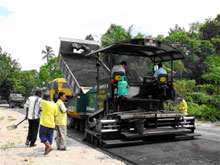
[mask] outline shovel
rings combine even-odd
[[[7,129],[10,131],[16,129],[18,125],[25,121],[27,119],[23,119],[23,120],[19,122],[19,123],[15,125],[7,126]]]

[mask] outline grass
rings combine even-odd
[[[10,149],[11,148],[16,145],[15,144],[14,142],[9,142],[6,144],[1,146],[0,149],[0,150],[5,151],[9,151]]]
[[[4,118],[4,117],[0,117],[0,121],[5,119]]]
[[[15,120],[17,119],[12,118],[7,120],[10,121],[10,122]]]
[[[17,120],[11,116],[8,116],[8,120],[9,122],[12,121]]]

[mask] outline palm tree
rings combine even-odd
[[[42,50],[41,54],[43,54],[44,55],[42,59],[42,60],[47,59],[47,64],[48,62],[51,58],[55,56],[54,52],[52,48],[52,47],[46,45],[46,50]]]
[[[90,34],[86,36],[85,39],[86,40],[90,40],[94,41],[94,36],[93,38],[92,34]]]

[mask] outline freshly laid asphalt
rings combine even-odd
[[[174,141],[169,139],[163,140],[165,139],[160,139],[143,144],[130,146],[124,146],[109,148],[99,149],[125,160],[131,164],[140,165],[184,165],[196,165],[200,164],[205,165],[220,165],[220,127],[209,123],[197,122],[197,128],[196,133],[201,134],[201,136],[194,138],[196,139],[180,140]],[[68,131],[68,132],[71,137],[80,141],[83,135],[76,131],[72,129]]]
[[[154,141],[143,143],[139,145],[125,146],[116,147],[112,148],[102,148],[98,150],[109,153],[122,159],[131,164],[140,165],[185,165],[189,164],[190,165],[220,165],[220,122],[216,123],[196,121],[196,129],[195,133],[202,135],[194,138],[196,139],[174,140],[170,139],[158,139]],[[72,129],[68,130],[69,136],[80,141],[84,135]],[[90,145],[92,144],[84,143]]]
[[[202,164],[213,165],[220,165],[220,123],[203,122],[197,121],[196,124],[196,133],[201,134],[202,135],[192,140],[182,140],[176,141],[168,140],[164,141],[161,139],[158,141],[143,144],[139,145],[127,146],[121,146],[119,147],[102,149],[96,148],[96,151],[99,151],[101,153],[107,153],[107,155],[111,154],[115,156],[121,160],[125,160],[126,164],[130,164],[147,165],[161,165],[165,164],[170,165],[174,165],[178,164],[183,165],[187,164],[192,165]],[[68,138],[68,142],[71,146],[72,139],[76,140],[79,144],[86,144],[87,147],[92,146],[89,144],[81,141],[83,134],[76,131],[71,128],[68,132],[70,138]],[[18,112],[22,111],[21,109],[17,109]],[[72,145],[75,145],[75,140],[74,142]],[[116,164],[112,162],[111,164]]]

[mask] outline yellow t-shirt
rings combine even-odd
[[[51,128],[55,128],[55,116],[57,116],[58,112],[58,108],[56,104],[50,101],[48,101],[41,99],[40,104],[41,102],[42,112],[40,122],[40,124],[46,127]]]
[[[180,104],[180,107],[183,109],[180,111],[184,112],[185,115],[188,115],[188,107],[186,101],[183,99]]]
[[[55,120],[56,124],[56,125],[60,126],[58,125],[64,125],[62,126],[67,125],[67,110],[62,100],[58,99],[57,104],[56,102],[58,109],[58,115],[57,115]]]

